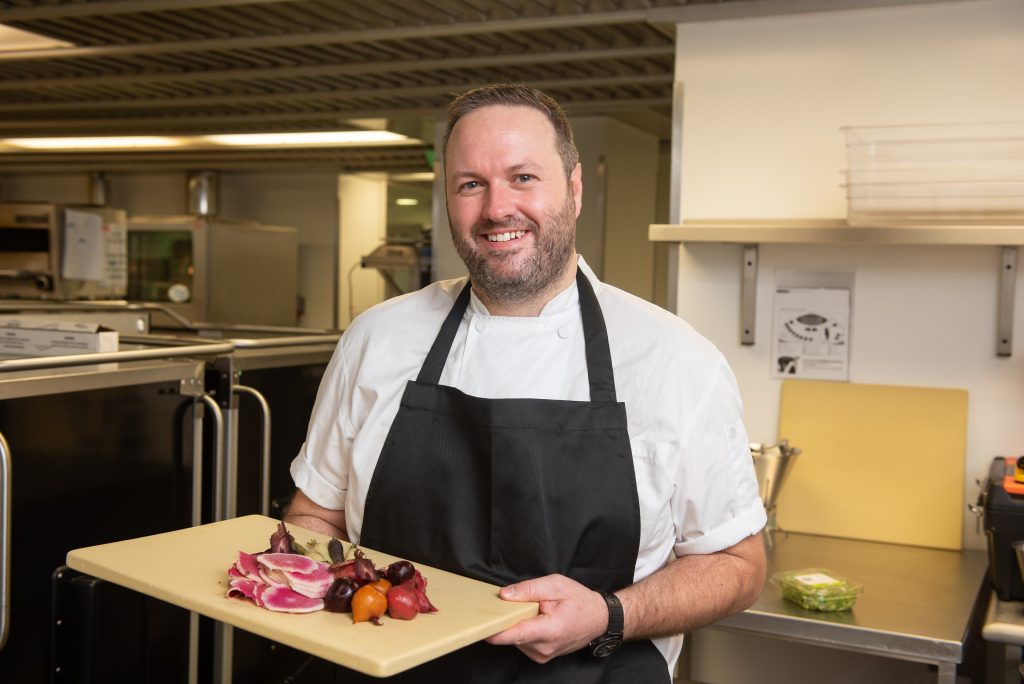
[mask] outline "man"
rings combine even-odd
[[[677,317],[599,281],[575,250],[575,224],[582,198],[581,166],[566,116],[555,101],[528,86],[498,85],[472,90],[452,102],[444,145],[444,173],[452,237],[471,278],[442,282],[378,305],[355,320],[345,334],[322,382],[306,443],[291,467],[298,489],[286,520],[406,558],[501,585],[505,600],[540,602],[540,615],[406,675],[409,682],[440,676],[471,682],[668,682],[685,632],[750,606],[764,585],[764,560],[759,531],[764,523],[735,381],[721,353]]]

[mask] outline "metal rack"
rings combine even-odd
[[[229,342],[196,338],[173,346],[76,355],[0,360],[0,400],[6,400],[177,381],[180,395],[192,398],[193,432],[192,525],[201,523],[201,507],[203,446],[202,441],[204,407],[212,412],[220,434],[223,430],[219,407],[203,389],[203,371],[206,361],[232,350],[234,346]],[[13,451],[4,435],[0,433],[0,454],[3,458],[0,482],[0,551],[0,596],[2,600],[0,619],[0,648],[6,642],[11,626],[11,579],[12,483]],[[192,616],[189,635],[190,651],[197,653],[198,625],[197,616]],[[196,671],[195,658],[190,663],[190,671]]]
[[[62,356],[0,360],[0,401],[4,400],[157,383],[177,383],[178,394],[192,398],[193,438],[192,525],[201,523],[203,482],[203,418],[208,410],[214,419],[212,481],[207,486],[213,495],[212,520],[224,520],[237,515],[239,420],[239,397],[246,396],[254,400],[259,412],[259,509],[264,515],[270,511],[271,427],[270,403],[259,388],[239,382],[242,374],[252,372],[258,382],[261,373],[294,366],[327,365],[341,332],[298,328],[191,322],[161,305],[118,302],[70,302],[0,301],[0,313],[48,313],[68,316],[137,313],[142,317],[137,328],[148,333],[119,335],[120,351]],[[9,629],[11,497],[10,465],[12,458],[8,442],[0,434],[0,456],[4,457],[0,483],[0,542],[4,559],[0,563],[0,594],[3,610],[0,620],[0,647]],[[233,639],[230,628],[217,627],[215,638],[215,679],[231,681]],[[198,617],[190,616],[189,645],[189,681],[198,681]],[[147,319],[152,313],[167,316],[173,328],[150,329]]]

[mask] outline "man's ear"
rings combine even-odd
[[[580,163],[576,163],[569,180],[570,188],[573,194],[575,206],[575,214],[578,219],[581,212],[582,206],[582,167]]]

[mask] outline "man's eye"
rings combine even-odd
[[[515,177],[518,182],[530,182],[534,177],[530,174],[520,174]]]
[[[470,181],[465,183],[461,186],[461,190],[465,191],[466,190],[472,190],[480,187],[479,182],[475,181]]]

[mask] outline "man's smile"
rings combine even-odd
[[[504,242],[521,238],[527,233],[523,230],[516,230],[505,232],[487,234],[483,236],[490,242]]]

